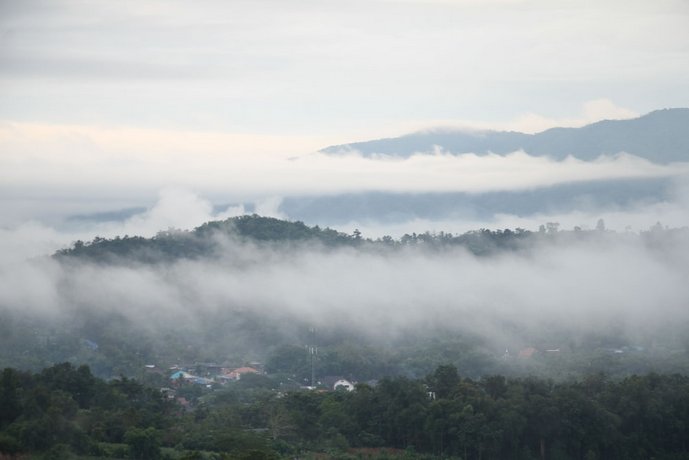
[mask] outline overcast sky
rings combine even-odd
[[[401,134],[432,126],[461,126],[538,131],[555,125],[576,126],[606,118],[629,118],[663,107],[689,107],[689,2],[682,0],[635,1],[471,0],[266,0],[188,1],[0,0],[0,182],[2,225],[17,225],[65,206],[65,213],[152,203],[165,187],[177,187],[230,202],[300,193],[331,193],[364,189],[403,190],[486,190],[528,187],[592,177],[629,177],[674,175],[678,172],[624,157],[587,166],[574,161],[561,163],[523,157],[451,159],[443,155],[400,162],[374,162],[356,158],[324,159],[312,153],[327,145]]]
[[[1,0],[0,13],[0,117],[5,121],[126,126],[310,137],[349,141],[358,136],[369,137],[442,121],[500,125],[536,116],[560,121],[631,113],[643,113],[659,108],[689,105],[689,4],[685,1],[607,0],[603,2],[535,0],[393,0],[339,1],[319,0],[141,1]],[[612,102],[597,113],[584,113],[586,102],[602,99]]]

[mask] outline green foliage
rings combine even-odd
[[[275,458],[279,455],[297,457],[309,452],[346,459],[350,449],[393,448],[395,453],[377,453],[378,457],[423,456],[474,458],[678,458],[689,449],[686,433],[689,426],[689,380],[679,375],[628,376],[652,367],[686,369],[686,353],[626,353],[620,356],[606,351],[608,337],[588,337],[583,345],[574,343],[557,358],[545,356],[510,364],[478,339],[443,330],[415,330],[387,346],[362,340],[349,330],[321,332],[318,363],[319,375],[353,376],[360,380],[382,379],[377,385],[358,384],[355,392],[294,392],[311,372],[304,345],[296,345],[302,324],[289,326],[241,311],[220,311],[199,320],[203,334],[184,334],[184,326],[155,339],[120,316],[77,311],[80,324],[34,326],[19,315],[0,325],[0,351],[6,363],[18,358],[36,368],[65,356],[74,362],[93,362],[100,376],[132,375],[147,362],[166,363],[198,360],[200,354],[244,363],[249,353],[259,354],[271,376],[249,375],[212,393],[197,385],[181,385],[176,392],[194,403],[188,411],[163,398],[158,390],[126,377],[104,381],[93,376],[89,367],[62,363],[31,374],[7,368],[0,374],[0,453],[39,453],[48,459],[80,454],[105,457],[160,458],[163,447],[194,458]],[[151,239],[125,237],[79,244],[56,255],[65,265],[76,259],[104,263],[133,259],[150,264],[181,258],[212,257],[218,250],[217,236],[257,245],[281,244],[299,250],[314,243],[326,248],[347,245],[362,251],[393,251],[418,246],[432,251],[461,246],[478,255],[521,250],[536,242],[557,244],[601,237],[601,232],[542,232],[480,230],[460,235],[424,233],[372,241],[294,222],[248,216],[207,224],[191,232],[165,232]],[[686,238],[686,232],[659,228],[638,236],[646,245],[661,248],[668,237]],[[166,374],[145,374],[147,384],[168,385]],[[518,377],[530,374],[555,375],[557,380]],[[607,379],[595,373],[601,370],[616,373],[617,379]],[[579,380],[570,378],[593,372],[591,376]]]
[[[71,248],[58,251],[55,255],[59,260],[68,261],[74,258],[102,263],[117,263],[123,261],[136,261],[146,263],[159,263],[181,258],[192,259],[216,255],[220,248],[217,236],[222,236],[239,241],[250,241],[259,243],[280,242],[284,243],[295,242],[316,242],[326,247],[332,247],[357,244],[360,238],[344,234],[331,229],[322,229],[317,226],[309,227],[302,222],[292,222],[254,215],[247,215],[220,221],[209,222],[191,231],[170,230],[158,233],[154,238],[133,237],[127,236],[110,239],[98,237],[90,242],[76,241]]]
[[[68,445],[64,444],[55,444],[42,455],[41,458],[43,460],[70,460],[76,458],[70,449]]]
[[[2,397],[6,402],[6,407],[14,407],[14,414],[6,419],[5,427],[0,433],[4,451],[44,451],[47,458],[64,456],[65,449],[78,454],[98,452],[98,441],[120,442],[128,429],[142,427],[163,427],[167,416],[174,409],[161,396],[159,392],[146,388],[135,382],[124,378],[107,383],[95,378],[86,366],[74,367],[66,362],[46,369],[37,375],[19,374],[10,368],[3,371],[4,381]]]
[[[303,347],[291,345],[283,345],[274,350],[268,358],[266,365],[266,370],[270,373],[284,373],[301,377],[309,374],[309,364],[306,351]]]
[[[451,397],[456,390],[460,382],[460,378],[456,367],[452,365],[440,365],[428,379],[430,386],[436,397],[443,399]]]
[[[145,460],[149,459],[154,460],[161,457],[161,447],[158,433],[153,427],[143,429],[139,428],[131,428],[125,433],[124,440],[129,448],[129,454],[130,458],[139,460]]]
[[[21,409],[17,389],[19,385],[19,377],[17,372],[9,368],[4,369],[0,378],[0,428],[2,428],[15,420],[21,414]]]
[[[36,458],[69,458],[87,455],[91,457],[149,459],[166,457],[204,459],[276,459],[282,456],[310,458],[308,451],[332,458],[414,458],[434,457],[471,459],[532,458],[594,459],[681,458],[689,447],[685,429],[689,424],[689,376],[652,374],[611,381],[598,374],[585,379],[557,383],[536,378],[514,379],[494,375],[477,381],[461,377],[453,365],[441,365],[423,381],[398,377],[381,380],[375,387],[360,383],[354,392],[327,392],[299,391],[279,393],[269,389],[237,386],[220,393],[189,414],[161,398],[160,393],[127,378],[106,382],[93,377],[87,368],[59,364],[38,374],[22,374],[10,369],[4,370],[3,394],[14,398],[15,416],[8,417],[0,433],[0,452],[9,454],[36,453]]]
[[[71,260],[91,261],[101,263],[164,263],[179,259],[211,258],[220,256],[227,244],[249,243],[259,245],[286,248],[311,246],[315,244],[322,248],[352,247],[366,251],[386,251],[408,247],[419,247],[435,250],[444,250],[450,247],[461,247],[479,256],[526,250],[538,243],[563,244],[576,244],[602,238],[615,238],[626,241],[632,236],[599,230],[582,231],[579,227],[572,231],[559,231],[559,223],[551,222],[539,232],[532,232],[520,228],[499,230],[479,229],[457,235],[443,232],[436,233],[406,234],[397,240],[388,236],[375,240],[364,238],[358,229],[351,236],[328,228],[310,227],[299,221],[294,222],[255,215],[246,215],[221,221],[208,222],[191,231],[171,230],[159,233],[153,238],[133,237],[127,236],[110,239],[98,237],[89,242],[77,241],[71,247],[59,251],[53,256],[67,264]],[[689,236],[689,228],[665,229],[659,226],[635,236],[643,244],[660,249],[680,240],[686,241]]]
[[[0,453],[4,453],[12,455],[17,453],[21,451],[21,445],[20,441],[13,436],[8,433],[0,432]]]

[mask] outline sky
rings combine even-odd
[[[326,157],[315,152],[329,145],[390,136],[436,127],[456,127],[536,132],[554,126],[579,126],[600,120],[631,118],[663,107],[689,107],[689,3],[683,0],[636,1],[446,0],[315,0],[143,1],[0,0],[0,226],[5,232],[39,225],[55,226],[71,215],[144,206],[150,213],[170,196],[192,197],[180,203],[201,203],[182,216],[154,223],[189,227],[214,214],[203,211],[211,204],[254,202],[266,213],[276,215],[280,197],[296,194],[330,194],[360,191],[479,191],[532,187],[595,178],[667,177],[685,173],[684,166],[657,166],[623,155],[590,164],[569,160],[558,162],[515,154],[502,158],[452,157],[439,152],[402,161]],[[150,233],[150,223],[131,232]],[[225,213],[241,212],[240,208],[228,208]]]

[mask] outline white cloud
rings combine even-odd
[[[689,288],[686,282],[689,266],[685,241],[666,242],[674,257],[668,258],[664,252],[645,245],[641,240],[600,234],[592,238],[560,244],[541,242],[525,253],[506,253],[491,257],[475,257],[461,250],[433,251],[414,249],[383,253],[347,249],[323,251],[309,247],[293,247],[274,250],[227,241],[230,256],[209,260],[180,261],[160,266],[96,265],[75,262],[60,267],[53,261],[39,261],[8,269],[0,266],[0,306],[27,312],[56,313],[82,308],[98,311],[116,311],[155,329],[164,327],[167,319],[184,315],[198,318],[218,310],[252,311],[266,318],[302,321],[324,328],[339,325],[381,335],[427,324],[480,335],[495,341],[505,340],[505,328],[525,332],[547,328],[579,333],[593,333],[620,325],[630,334],[646,333],[648,339],[665,327],[682,327],[689,318]]]
[[[167,188],[159,192],[157,201],[146,210],[121,221],[91,222],[84,220],[60,225],[56,227],[37,221],[30,221],[0,228],[0,251],[3,255],[0,266],[10,267],[29,258],[45,256],[70,245],[77,240],[91,241],[95,236],[110,238],[124,235],[154,237],[158,232],[170,229],[189,230],[212,220],[221,220],[245,214],[244,206],[231,206],[220,212],[214,212],[212,204],[191,191],[183,189]],[[270,215],[271,209],[276,217],[280,217],[277,211],[279,200],[273,199],[260,209]],[[47,201],[44,206],[51,206]]]
[[[657,222],[670,228],[686,227],[689,223],[689,205],[685,202],[679,201],[663,202],[649,204],[640,204],[629,209],[601,208],[583,209],[566,212],[541,212],[522,216],[504,213],[500,213],[484,218],[449,218],[427,219],[416,218],[401,222],[387,223],[371,219],[338,224],[332,227],[350,234],[356,227],[368,238],[377,238],[387,235],[398,238],[405,234],[429,232],[441,232],[459,234],[483,228],[494,229],[510,229],[521,228],[533,231],[549,222],[557,222],[562,230],[572,230],[576,227],[586,230],[594,229],[599,219],[603,219],[607,229],[623,233],[628,231],[636,233],[649,230]]]
[[[211,133],[199,135],[182,131],[137,130],[60,126],[39,127],[14,123],[0,128],[0,178],[4,187],[49,196],[57,190],[117,191],[124,194],[139,190],[147,192],[168,187],[190,188],[205,193],[225,194],[240,201],[245,198],[377,190],[388,191],[466,191],[473,192],[530,188],[560,183],[595,179],[675,176],[687,172],[684,165],[659,166],[628,155],[604,157],[595,162],[585,162],[571,158],[557,162],[544,157],[532,157],[520,152],[504,156],[447,155],[442,152],[415,155],[407,159],[379,158],[363,158],[357,155],[332,156],[319,154],[293,155],[294,145],[281,151],[273,138],[256,137],[256,144],[232,144],[232,136]],[[270,148],[264,149],[262,142],[270,143]]]
[[[550,118],[531,113],[520,116],[515,120],[506,124],[505,129],[533,133],[556,127],[579,127],[599,121],[604,120],[615,120],[635,118],[642,115],[634,111],[616,105],[608,99],[598,99],[585,102],[581,113],[578,117],[568,118]]]
[[[687,11],[685,2],[599,2],[499,1],[319,2],[300,0],[292,2],[202,2],[203,6],[182,2],[136,2],[96,3],[86,8],[79,2],[22,2],[5,6],[0,24],[7,32],[0,55],[5,65],[0,70],[0,118],[14,120],[51,120],[66,123],[126,124],[192,130],[213,128],[245,133],[254,132],[348,135],[367,127],[379,132],[386,125],[413,119],[485,120],[491,123],[514,118],[526,109],[550,118],[563,119],[579,105],[593,98],[606,97],[638,112],[689,104],[689,95],[684,84],[689,75]]]
[[[0,259],[0,266],[12,266],[29,258],[44,256],[51,253],[70,242],[70,239],[53,228],[37,221],[29,221],[12,228],[4,227],[0,227],[0,253],[2,256]]]
[[[443,119],[407,121],[385,127],[382,134],[377,134],[375,138],[405,134],[411,132],[441,128],[475,130],[496,130],[515,131],[533,134],[555,127],[580,127],[603,120],[619,120],[639,117],[641,114],[630,109],[619,106],[609,99],[602,98],[587,101],[582,104],[579,113],[571,116],[551,117],[536,113],[529,112],[518,115],[511,119],[500,121],[459,120]]]
[[[113,228],[113,223],[108,223],[105,228],[109,233],[124,234],[148,236],[155,235],[158,231],[170,229],[188,229],[213,219],[212,205],[189,191],[174,189],[166,189],[161,191],[159,200],[154,207],[143,213],[127,219],[120,228]]]

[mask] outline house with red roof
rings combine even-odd
[[[258,370],[252,367],[240,367],[224,374],[229,379],[237,381],[241,379],[242,375],[249,374],[251,373],[256,374],[260,373]]]

